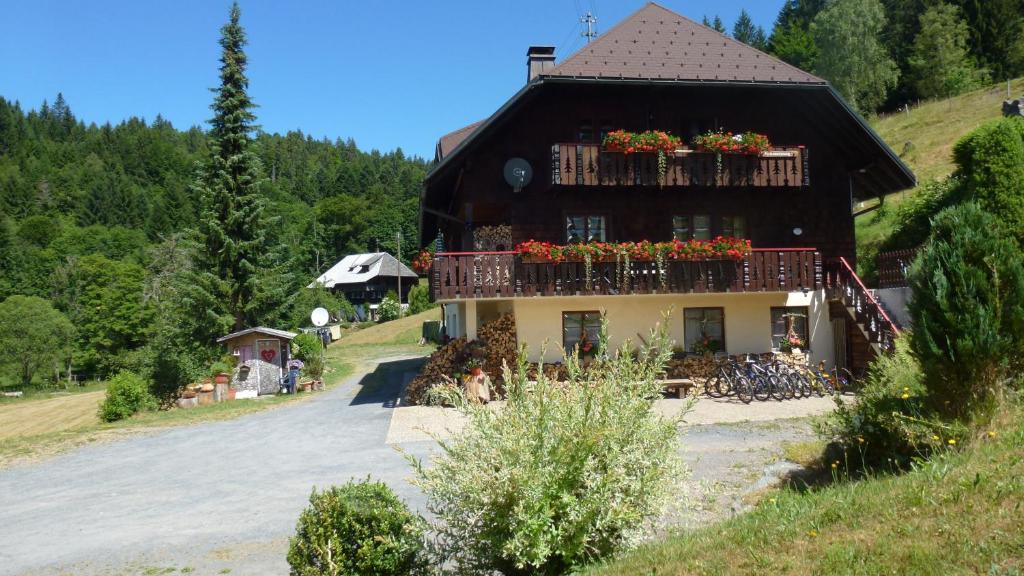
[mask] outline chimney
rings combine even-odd
[[[528,74],[528,83],[539,75],[553,69],[555,65],[555,47],[551,46],[530,46],[527,52]]]

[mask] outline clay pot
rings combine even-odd
[[[215,388],[214,384],[209,383],[205,383],[200,387],[199,392],[204,393],[209,392],[213,392]]]
[[[228,387],[227,391],[227,395],[226,399],[230,401],[231,400],[235,400],[236,394],[236,390],[233,388]]]
[[[220,373],[215,376],[213,380],[215,384],[226,384],[230,381],[230,376],[225,373]]]

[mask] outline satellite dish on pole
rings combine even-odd
[[[511,158],[505,164],[503,171],[505,181],[512,187],[514,192],[520,192],[525,186],[529,184],[532,178],[532,169],[529,163],[525,159],[519,158]]]
[[[329,313],[325,308],[319,307],[312,311],[310,318],[313,325],[317,327],[321,327],[328,323],[329,318]]]

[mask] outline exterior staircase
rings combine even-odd
[[[859,342],[865,344],[871,355],[876,357],[894,350],[895,340],[900,334],[900,329],[874,295],[863,283],[844,257],[829,263],[826,269],[825,280],[825,289],[833,310],[841,309],[847,320],[847,325],[855,327],[855,333],[851,335],[851,343],[855,348]],[[868,360],[854,351],[852,365],[855,369],[864,368]]]

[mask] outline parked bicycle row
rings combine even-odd
[[[733,396],[747,404],[753,400],[766,401],[770,399],[781,400],[838,394],[850,390],[853,384],[853,378],[850,372],[844,368],[825,369],[823,362],[815,366],[784,361],[774,354],[761,355],[750,354],[740,357],[722,357],[717,359],[717,364],[711,377],[705,380],[704,390],[707,395],[716,398]]]

